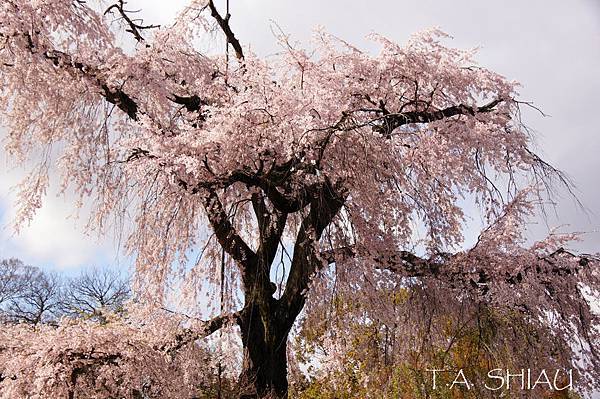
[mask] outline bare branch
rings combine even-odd
[[[117,312],[121,310],[130,295],[129,282],[120,275],[116,270],[93,268],[84,271],[76,278],[71,279],[66,286],[64,295],[63,306],[67,313],[77,316],[84,316],[94,318],[104,322],[106,319],[105,312]]]
[[[230,43],[234,49],[238,60],[243,60],[244,56],[242,47],[239,41],[231,29],[229,22],[231,15],[227,14],[224,18],[220,15],[214,4],[213,0],[209,0],[208,6],[210,7],[211,15],[217,22],[226,36],[228,43]]]
[[[128,16],[127,12],[124,8],[126,2],[123,0],[119,0],[118,3],[114,4],[105,10],[104,15],[113,12],[113,9],[117,11],[128,26],[127,32],[132,33],[135,39],[140,43],[145,41],[140,31],[148,29],[159,28],[161,25],[142,25],[137,23]],[[148,47],[150,46],[146,45]]]

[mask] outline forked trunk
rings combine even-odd
[[[289,323],[283,321],[271,313],[261,312],[259,306],[255,305],[244,313],[240,321],[244,354],[243,368],[239,380],[240,399],[286,398],[288,390],[286,349],[289,329]]]
[[[318,254],[317,243],[326,227],[341,208],[347,195],[337,195],[337,188],[328,183],[313,189],[310,210],[300,225],[294,246],[293,257],[284,290],[279,299],[275,299],[276,285],[270,281],[270,272],[285,226],[287,213],[274,210],[270,213],[263,199],[255,195],[252,199],[260,230],[260,242],[256,255],[246,246],[243,254],[238,254],[239,261],[246,272],[243,277],[245,296],[245,306],[238,320],[240,326],[244,351],[243,369],[239,381],[240,399],[282,399],[287,397],[288,388],[287,375],[287,342],[289,331],[304,305],[311,277],[316,270],[323,265],[323,260]],[[224,235],[218,230],[223,242],[227,244],[231,239],[231,235]],[[299,204],[291,204],[287,208],[293,208]]]

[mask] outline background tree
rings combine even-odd
[[[14,322],[25,322],[35,324],[46,322],[53,322],[63,316],[90,318],[97,320],[105,320],[104,314],[110,314],[122,311],[130,293],[130,282],[121,276],[118,271],[108,268],[93,268],[85,269],[76,277],[66,278],[60,274],[45,271],[33,266],[26,265],[19,259],[8,259],[0,261],[0,307],[3,313],[3,317]]]
[[[20,260],[13,258],[0,261],[0,306],[13,299],[25,290],[27,278],[27,268]]]
[[[64,291],[62,304],[66,313],[78,317],[87,317],[101,320],[105,320],[105,313],[113,313],[122,311],[126,300],[129,299],[130,290],[129,281],[125,280],[115,269],[93,267],[95,268],[83,270],[79,276],[71,279],[67,282]]]
[[[517,307],[539,328],[552,328],[567,355],[575,353],[569,343],[575,333],[585,342],[577,351],[589,360],[583,373],[588,376],[599,372],[596,320],[583,294],[598,284],[597,264],[586,257],[549,257],[565,241],[554,237],[527,249],[515,245],[531,203],[521,189],[533,184],[532,197],[539,199],[541,186],[564,177],[531,151],[531,137],[521,123],[516,84],[496,73],[476,65],[471,52],[445,47],[443,33],[433,30],[414,36],[404,47],[375,34],[382,51],[373,56],[321,31],[316,36],[316,48],[307,51],[294,47],[285,36],[278,37],[284,51],[278,58],[260,59],[242,47],[229,25],[230,16],[219,12],[212,1],[193,1],[171,26],[151,31],[128,16],[122,1],[106,9],[103,2],[5,0],[0,7],[0,64],[3,120],[10,132],[6,150],[17,159],[39,161],[29,179],[23,182],[17,224],[33,217],[49,182],[52,164],[83,200],[91,199],[96,208],[91,225],[101,233],[113,223],[133,222],[126,247],[136,258],[136,290],[161,303],[175,280],[181,280],[181,293],[190,297],[208,289],[221,314],[204,324],[201,334],[190,329],[180,336],[183,345],[231,323],[239,325],[244,354],[239,397],[246,398],[287,395],[287,338],[310,296],[321,302],[330,285],[362,288],[371,293],[395,278],[397,284],[418,284],[463,301],[485,301],[499,311]],[[465,196],[478,202],[489,226],[474,249],[451,254],[462,240],[464,215],[458,201]],[[194,43],[213,24],[222,30],[238,61],[199,53]],[[136,44],[134,49],[116,39],[110,20],[115,11]],[[425,232],[423,240],[414,240],[419,230]],[[552,323],[541,323],[551,313]],[[374,284],[356,285],[365,280]]]
[[[35,324],[53,322],[61,316],[62,294],[62,283],[59,274],[45,272],[30,266],[24,266],[25,270],[22,279],[23,284],[17,293],[12,297],[7,306],[6,309],[8,319],[14,322],[23,322],[36,325]]]

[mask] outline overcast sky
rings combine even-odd
[[[548,219],[549,225],[568,224],[563,230],[591,232],[576,249],[591,252],[600,251],[600,226],[600,124],[597,119],[600,113],[600,0],[505,0],[501,2],[458,0],[387,1],[331,0],[327,1],[305,0],[301,2],[288,0],[230,0],[233,26],[239,39],[262,56],[280,51],[270,30],[274,21],[294,39],[308,44],[314,27],[321,26],[332,33],[367,50],[374,50],[373,45],[364,39],[370,32],[377,32],[402,43],[414,32],[433,26],[439,27],[454,38],[447,44],[459,47],[480,47],[479,63],[523,84],[520,98],[533,102],[551,117],[544,118],[534,112],[526,112],[526,123],[538,132],[538,150],[546,159],[571,177],[579,190],[578,195],[588,210],[587,214],[577,208],[568,197],[560,198],[556,217]],[[116,263],[115,246],[110,239],[99,240],[82,235],[82,222],[67,218],[72,204],[51,191],[46,203],[31,226],[18,236],[13,236],[9,226],[14,210],[14,195],[9,192],[9,187],[17,183],[20,173],[0,154],[0,216],[3,228],[0,232],[0,259],[16,255],[31,264],[58,269],[73,269],[82,265]],[[141,9],[146,22],[167,24],[186,2],[182,0],[130,0],[129,7]],[[543,222],[531,227],[531,235],[539,238],[546,228]],[[224,1],[216,0],[219,6],[224,7]]]

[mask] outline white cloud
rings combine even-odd
[[[60,269],[68,269],[88,264],[94,264],[114,260],[116,253],[116,249],[110,237],[105,237],[101,239],[86,234],[84,228],[89,212],[83,209],[78,219],[73,213],[74,207],[73,195],[57,196],[56,183],[50,187],[48,196],[30,224],[23,226],[19,234],[15,234],[13,227],[14,218],[18,207],[16,201],[16,190],[12,189],[23,177],[26,172],[22,169],[17,169],[4,153],[0,153],[0,164],[4,166],[0,170],[0,209],[2,217],[0,223],[0,258],[17,257],[29,264]],[[4,134],[0,133],[0,139]]]

